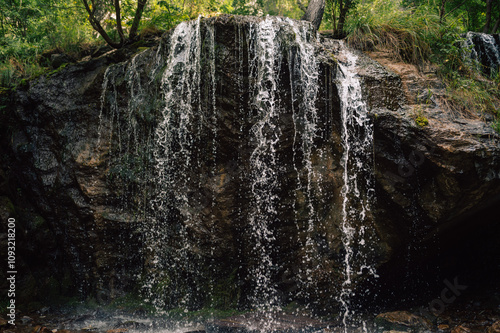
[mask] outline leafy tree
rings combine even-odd
[[[334,35],[340,37],[345,36],[345,24],[349,13],[355,6],[355,0],[333,0],[333,15],[332,20],[333,18]]]
[[[405,8],[416,7],[424,5],[437,12],[440,18],[440,22],[444,24],[446,20],[452,20],[461,19],[467,31],[479,31],[487,33],[495,33],[499,32],[500,26],[500,1],[496,0],[410,0],[403,1]]]

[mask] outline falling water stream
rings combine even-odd
[[[251,27],[250,34],[254,36],[252,46],[253,57],[250,61],[250,76],[255,78],[253,107],[258,115],[258,121],[251,127],[251,133],[257,144],[250,157],[251,172],[252,211],[249,221],[254,242],[254,254],[258,258],[258,262],[252,273],[255,280],[255,288],[252,302],[257,309],[263,310],[277,305],[275,285],[271,282],[273,265],[271,254],[273,243],[275,239],[270,224],[278,222],[279,217],[276,206],[279,198],[275,192],[280,187],[277,172],[278,163],[276,151],[276,146],[279,142],[280,134],[277,124],[278,110],[276,96],[278,75],[275,62],[280,61],[276,39],[276,31],[280,27],[272,20],[266,20]]]
[[[374,195],[374,182],[372,169],[373,163],[373,126],[369,117],[366,104],[362,96],[361,84],[356,69],[357,56],[349,51],[345,47],[341,48],[339,66],[339,92],[341,103],[342,129],[342,140],[344,148],[344,153],[342,158],[343,176],[344,183],[342,193],[342,241],[345,250],[344,263],[344,279],[339,299],[343,309],[342,321],[346,333],[353,315],[351,300],[353,293],[353,275],[366,273],[376,276],[375,270],[361,249],[367,245],[365,232],[369,225],[369,213]]]

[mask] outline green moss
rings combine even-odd
[[[415,120],[416,124],[420,127],[424,127],[428,125],[429,123],[428,119],[425,117],[420,115],[415,118]]]
[[[235,308],[237,304],[239,297],[239,290],[236,279],[237,273],[236,269],[231,272],[227,278],[217,280],[217,283],[211,287],[211,293],[212,295],[210,303],[210,307],[211,307],[223,310],[229,310]]]
[[[18,89],[27,89],[29,86],[29,79],[21,79],[18,85]]]
[[[330,53],[330,56],[332,60],[336,63],[338,63],[338,58],[332,53]]]
[[[141,48],[145,43],[145,41],[141,39],[142,40],[137,40],[139,41],[135,42],[130,46],[133,48]]]
[[[295,313],[302,307],[296,302],[291,302],[283,308],[283,312],[288,313]]]
[[[135,292],[131,292],[121,297],[115,299],[106,307],[113,310],[136,311],[140,310],[140,311],[152,314],[156,312],[156,308],[152,305],[147,303]]]
[[[53,70],[46,73],[47,78],[51,77],[56,74],[58,73],[68,66],[68,63],[65,63],[63,64],[59,67],[58,68]]]

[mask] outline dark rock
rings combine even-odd
[[[33,319],[27,316],[23,316],[21,319],[21,323],[25,325],[30,323],[33,322]]]
[[[107,45],[103,45],[97,48],[91,53],[91,57],[93,58],[97,58],[111,51],[113,51],[113,48],[110,46],[106,44]]]
[[[472,331],[467,326],[463,325],[461,325],[454,327],[451,331],[451,333],[469,333]]]
[[[126,328],[117,328],[113,329],[110,329],[105,332],[107,333],[123,333],[128,332],[128,329]]]
[[[138,330],[146,331],[148,328],[148,326],[146,324],[137,322],[135,321],[127,321],[123,322],[120,322],[116,324],[115,324],[114,328],[117,329],[123,329],[127,330],[131,329]]]
[[[50,56],[51,66],[54,69],[56,69],[60,67],[64,64],[70,63],[74,62],[74,58],[73,60],[69,55],[62,53],[64,54],[53,54]]]
[[[379,314],[375,319],[375,325],[379,331],[387,330],[391,330],[407,332],[416,332],[431,331],[432,325],[429,321],[423,318],[406,311],[394,311],[396,312],[391,312]]]
[[[44,326],[39,325],[35,327],[32,332],[35,333],[53,333],[52,330]]]

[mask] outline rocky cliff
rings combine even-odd
[[[284,19],[221,16],[192,22],[166,33],[156,46],[146,49],[126,48],[73,64],[34,80],[11,95],[2,130],[2,221],[11,216],[17,217],[19,264],[23,269],[23,299],[34,300],[64,294],[76,294],[108,302],[133,291],[159,307],[248,306],[266,303],[273,305],[299,301],[320,309],[334,308],[358,295],[367,301],[379,292],[370,288],[407,273],[482,227],[493,224],[494,220],[477,221],[475,215],[500,201],[500,138],[484,120],[462,118],[430,98],[417,98],[430,90],[426,87],[407,88],[400,76],[362,54],[347,59],[341,43],[317,37],[307,24]],[[367,115],[359,124],[346,125],[341,91],[344,83],[341,70],[354,58]],[[372,127],[373,139],[369,146],[352,146],[364,150],[361,159],[348,161],[345,127],[357,135]],[[353,177],[357,179],[351,193],[346,190]],[[352,272],[352,281],[346,282],[346,272]],[[354,235],[346,238],[346,230],[354,230]],[[345,212],[356,206],[354,214]]]

